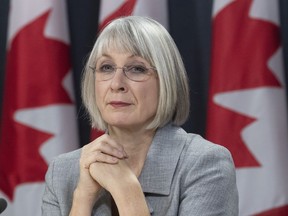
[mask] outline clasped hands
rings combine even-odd
[[[125,159],[129,158],[123,147],[115,142],[108,134],[105,134],[85,146],[82,149],[80,160],[80,176],[78,184],[76,189],[91,202],[93,206],[97,199],[97,195],[102,188],[103,188],[110,192],[112,196],[118,193],[121,193],[121,189],[122,190],[132,182],[138,181],[136,176],[131,169]]]
[[[150,215],[149,209],[147,205],[143,191],[136,175],[129,166],[127,162],[127,154],[122,146],[117,144],[109,135],[105,134],[83,147],[82,150],[80,160],[80,175],[78,183],[74,191],[73,200],[70,216],[79,215],[91,215],[93,207],[97,201],[101,189],[103,188],[110,192],[117,206],[120,215],[131,216],[146,216]]]

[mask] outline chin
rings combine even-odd
[[[123,128],[132,127],[135,125],[133,124],[131,124],[127,122],[119,122],[115,123],[116,122],[112,123],[109,123],[107,124],[113,127]]]
[[[140,127],[144,125],[139,123],[140,122],[134,122],[133,120],[133,122],[126,119],[126,120],[120,119],[122,120],[114,121],[116,120],[112,121],[107,121],[107,124],[110,126],[120,128],[136,128],[140,126]]]
[[[127,126],[132,125],[136,123],[135,121],[136,117],[135,117],[128,116],[124,114],[120,114],[120,116],[118,112],[116,116],[113,112],[112,114],[108,114],[107,116],[103,116],[104,121],[107,122],[108,125],[120,127],[121,126]],[[106,117],[108,118],[105,118]]]

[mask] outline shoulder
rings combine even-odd
[[[81,149],[78,149],[67,153],[61,154],[54,158],[51,163],[52,164],[55,166],[56,165],[60,167],[67,168],[70,166],[73,166],[76,162],[78,165],[79,157],[80,159]]]
[[[199,212],[207,211],[214,212],[219,212],[219,215],[237,215],[238,209],[238,194],[236,182],[236,173],[234,163],[231,155],[228,149],[220,145],[211,142],[196,134],[187,134],[188,137],[186,141],[181,155],[179,161],[179,168],[180,176],[179,181],[181,186],[182,198],[192,196],[191,200],[187,199],[186,201],[189,202],[199,195],[202,198],[197,198],[199,206],[197,216]],[[183,205],[182,211],[188,213],[191,209],[188,207]],[[205,206],[208,202],[210,203],[209,207]]]
[[[229,150],[223,146],[211,142],[196,134],[186,133],[187,138],[180,158],[180,162],[186,173],[193,168],[194,171],[206,173],[212,170],[217,171],[218,174],[223,173],[221,174],[228,177],[226,178],[231,178],[235,179],[235,168],[232,156]]]
[[[235,169],[233,160],[231,155],[228,149],[223,146],[213,143],[196,134],[188,133],[180,127],[175,126],[171,125],[167,125],[159,130],[156,135],[154,141],[154,145],[152,145],[150,150],[150,154],[158,159],[163,161],[162,166],[166,166],[170,169],[177,166],[177,170],[185,176],[193,170],[193,172],[206,172],[212,169],[224,173],[222,174],[234,178],[235,174]],[[153,163],[156,163],[155,158]]]
[[[233,161],[229,150],[223,146],[211,142],[207,140],[201,136],[197,134],[192,133],[188,133],[180,127],[171,125],[169,125],[161,129],[157,134],[157,138],[154,140],[159,140],[161,147],[167,147],[168,143],[171,143],[169,150],[175,149],[176,150],[182,149],[180,157],[188,159],[192,162],[193,160],[197,160],[203,157],[207,159],[215,157],[226,159],[233,163]]]
[[[46,179],[50,177],[55,180],[67,177],[68,176],[78,176],[79,168],[79,160],[81,152],[81,148],[76,150],[62,154],[54,158],[49,165],[48,170],[46,174]]]
[[[187,134],[187,139],[184,148],[185,150],[183,151],[184,155],[182,156],[192,158],[197,160],[203,158],[201,157],[205,157],[207,160],[210,159],[212,160],[218,158],[226,159],[231,162],[233,163],[232,157],[230,152],[228,149],[221,145],[213,143],[196,134]]]
[[[61,154],[54,158],[54,161],[61,162],[59,163],[64,162],[78,160],[79,160],[81,152],[81,149],[79,149],[69,152]]]
[[[197,179],[202,178],[205,183],[205,179],[208,181],[213,178],[219,180],[224,187],[226,183],[232,184],[236,184],[236,173],[234,163],[230,151],[225,147],[207,140],[198,134],[188,133],[183,129],[179,127],[172,126],[168,126],[162,133],[164,144],[167,145],[169,139],[171,143],[168,147],[171,155],[170,160],[174,157],[177,158],[177,167],[176,169],[178,174],[181,179],[182,183],[193,181]],[[179,156],[175,157],[176,153]]]
[[[79,175],[79,160],[81,152],[81,149],[79,149],[68,153],[62,154],[54,158],[49,165],[48,170],[45,175],[46,189],[45,195],[48,196],[51,192],[60,199],[66,200],[67,199],[71,199],[66,195],[72,193],[77,183]],[[67,193],[63,193],[64,190]]]

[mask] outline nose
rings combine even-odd
[[[116,72],[115,70],[114,75],[112,79],[111,80],[111,89],[114,91],[126,91],[127,87],[126,86],[126,77],[124,73],[123,68],[116,68]]]

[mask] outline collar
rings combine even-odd
[[[169,195],[173,177],[181,153],[185,143],[185,139],[184,139],[186,132],[182,128],[170,125],[158,129],[153,140],[148,152],[146,160],[139,179],[144,193],[154,193],[164,195]]]

